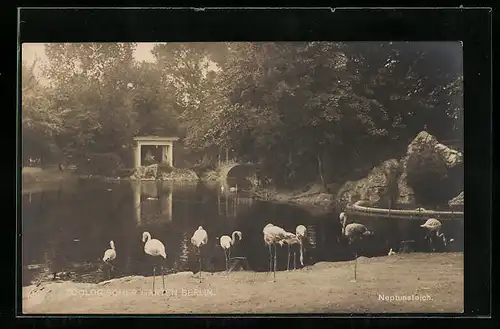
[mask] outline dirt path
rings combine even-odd
[[[159,291],[158,295],[152,295],[152,277],[126,277],[98,284],[82,284],[67,282],[45,284],[38,287],[31,286],[23,288],[23,313],[70,313],[75,314],[102,313],[128,314],[238,313],[275,313],[318,312],[335,313],[378,312],[463,312],[463,253],[446,253],[436,254],[414,253],[372,258],[359,258],[358,263],[358,281],[353,283],[353,262],[321,263],[295,271],[277,273],[277,281],[272,283],[272,276],[266,273],[234,272],[227,277],[222,273],[203,273],[204,280],[199,284],[197,275],[182,273],[166,277],[166,293],[162,295],[161,278],[157,278],[156,287]],[[404,298],[411,300],[395,300]]]

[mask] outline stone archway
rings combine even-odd
[[[231,183],[235,182],[236,183],[240,183],[247,178],[252,176],[256,174],[258,168],[254,164],[250,163],[233,163],[223,166],[220,170],[220,180],[222,183],[232,185]]]

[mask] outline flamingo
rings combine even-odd
[[[341,224],[345,221],[343,220],[347,220],[347,216],[345,212],[341,212],[339,216],[340,221],[341,225],[343,225]],[[340,239],[337,235],[337,242],[340,242]]]
[[[231,192],[236,192],[237,194],[238,190],[238,186],[236,183],[235,187],[230,187],[229,190]]]
[[[142,242],[144,242],[144,250],[146,254],[155,257],[162,257],[166,260],[166,253],[164,244],[160,241],[156,239],[152,239],[150,232],[143,232],[142,238]],[[156,268],[156,266],[153,266],[153,292],[154,292]],[[164,270],[161,264],[162,279],[164,292],[165,293]]]
[[[116,257],[116,251],[115,247],[114,242],[112,239],[110,242],[110,248],[106,250],[102,259],[104,263],[108,264],[111,266],[110,271],[111,272],[111,268],[113,267],[109,262],[113,261]],[[111,273],[110,274],[111,277]]]
[[[110,248],[106,250],[104,254],[103,261],[106,262],[113,261],[116,257],[116,251],[115,247],[114,242],[112,239],[110,242]]]
[[[290,245],[297,244],[301,244],[301,240],[299,239],[297,235],[289,232],[286,232],[286,237],[278,242],[280,244],[281,248],[285,242],[286,243],[288,247],[288,254],[287,271],[289,270],[290,260]],[[296,268],[296,254],[294,251],[294,271]]]
[[[264,239],[265,243],[269,246],[270,262],[270,273],[272,269],[272,262],[273,258],[272,256],[271,245],[274,245],[275,252],[274,257],[274,283],[276,280],[276,269],[277,259],[276,255],[277,251],[276,248],[276,244],[287,237],[287,232],[283,228],[276,226],[272,224],[268,224],[263,228]]]
[[[304,238],[306,237],[307,231],[306,227],[303,225],[298,225],[296,228],[296,235],[298,238],[300,242],[300,260],[301,266],[304,266],[303,259],[303,246]]]
[[[230,249],[232,245],[236,242],[236,235],[238,236],[240,241],[242,240],[242,235],[241,231],[233,231],[232,236],[232,238],[227,235],[223,235],[220,239],[220,245],[223,249],[225,254],[226,264],[226,270],[228,270],[228,257],[230,257]]]
[[[191,239],[191,243],[197,247],[198,248],[199,260],[200,267],[199,274],[199,279],[201,284],[201,276],[202,266],[201,255],[201,251],[200,247],[203,245],[207,245],[206,244],[208,240],[208,235],[206,231],[204,230],[202,226],[199,226],[197,230],[194,233]]]
[[[396,254],[396,251],[395,253],[391,247],[388,253],[388,257],[389,256]]]
[[[346,226],[347,219],[347,215],[343,212],[338,216],[342,223],[342,235],[348,239],[349,245],[351,245],[357,240],[362,239],[363,236],[373,235],[373,232],[369,231],[364,225],[357,223],[351,223]],[[354,255],[355,257],[354,278],[353,282],[357,281],[356,280],[357,268],[357,254],[355,251]]]
[[[428,232],[425,239],[429,239],[429,243],[432,244],[432,239],[430,234],[435,233],[437,237],[442,238],[445,246],[446,246],[447,242],[444,233],[439,233],[440,229],[441,229],[442,225],[440,221],[434,218],[430,218],[423,224],[419,226],[428,230]],[[433,248],[433,251],[435,251],[435,248]],[[453,240],[451,238],[450,242]]]

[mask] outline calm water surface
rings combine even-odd
[[[22,201],[22,238],[23,286],[51,278],[58,272],[58,277],[80,282],[96,282],[127,275],[152,275],[152,260],[143,252],[142,232],[147,231],[165,244],[167,255],[167,272],[189,271],[198,272],[198,251],[190,243],[191,236],[200,224],[209,234],[208,244],[202,248],[203,271],[224,271],[226,267],[224,253],[216,238],[224,234],[229,235],[235,230],[243,232],[243,240],[236,243],[231,252],[232,257],[245,257],[247,261],[241,261],[238,266],[252,271],[267,271],[269,266],[269,251],[263,240],[262,228],[270,222],[294,233],[296,225],[303,224],[308,228],[308,238],[305,244],[305,266],[316,262],[353,259],[353,251],[340,236],[340,225],[337,212],[318,215],[304,209],[288,205],[255,201],[242,191],[222,193],[218,184],[175,184],[164,182],[106,182],[91,180],[80,180],[75,183],[62,185],[43,192],[24,193]],[[368,257],[387,254],[390,247],[398,251],[402,240],[414,240],[413,251],[429,251],[429,245],[424,239],[425,231],[419,227],[421,221],[359,217],[352,215],[348,220],[364,224],[376,234],[355,247],[357,253]],[[447,250],[463,251],[463,221],[444,221],[442,230],[449,237],[455,238],[455,244]],[[101,260],[110,240],[115,242],[117,257],[113,263],[115,268],[111,273]],[[278,270],[286,270],[288,254],[286,245],[282,248],[278,247]],[[296,253],[299,266],[298,251],[292,246],[291,251]],[[290,263],[293,268],[293,255]]]

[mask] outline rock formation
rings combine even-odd
[[[453,207],[462,206],[464,205],[464,192],[462,191],[461,193],[454,198],[448,202],[449,206]]]
[[[357,181],[349,181],[342,186],[337,193],[337,201],[341,203],[353,203],[359,200],[364,200],[369,201],[370,204],[378,204],[384,200],[388,200],[393,191],[390,190],[395,186],[399,170],[399,162],[395,159],[390,159],[375,167],[371,170],[367,177]]]
[[[399,161],[394,159],[388,160],[373,168],[365,178],[357,181],[348,181],[338,190],[336,198],[338,203],[353,203],[359,200],[366,200],[369,204],[376,205],[391,203],[394,201],[398,204],[415,204],[415,193],[408,183],[407,163],[410,156],[421,153],[425,150],[431,149],[435,152],[442,158],[448,169],[454,168],[463,164],[463,154],[440,143],[435,137],[424,131],[422,131],[416,136],[408,146],[406,155],[402,157]]]
[[[408,146],[406,155],[400,160],[401,170],[401,174],[398,179],[398,190],[399,194],[396,202],[400,204],[415,204],[415,194],[412,188],[408,185],[407,174],[407,165],[409,157],[415,154],[421,153],[426,149],[434,150],[443,160],[447,168],[451,169],[459,165],[463,164],[463,157],[462,153],[452,149],[438,142],[436,138],[425,131],[422,131],[416,136]]]
[[[425,131],[422,131],[415,137],[409,145],[407,151],[406,157],[410,156],[416,153],[421,153],[426,148],[434,150],[443,159],[446,164],[447,168],[452,168],[463,163],[463,154],[460,152],[452,149],[438,142],[436,138]]]

